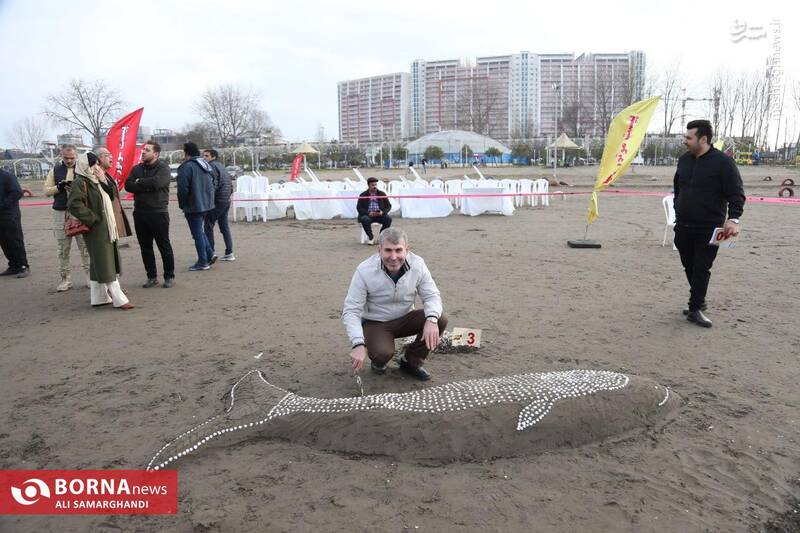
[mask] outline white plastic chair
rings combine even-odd
[[[254,219],[258,220],[259,214],[263,221],[267,221],[268,193],[270,189],[269,186],[269,181],[267,177],[259,175],[257,175],[251,185],[250,202],[250,206]]]
[[[409,182],[405,181],[395,180],[389,181],[388,191],[386,191],[389,196],[401,195],[403,191],[407,188]],[[390,214],[398,212],[400,209],[400,198],[390,198],[390,200],[392,207],[389,213]]]
[[[440,179],[434,179],[430,182],[429,187],[434,188],[444,189],[444,181]]]
[[[499,185],[505,189],[508,193],[516,195],[519,193],[519,185],[518,180],[512,179],[503,179],[499,181]],[[513,200],[517,206],[518,196],[514,196]]]
[[[463,190],[463,182],[459,179],[452,179],[444,182],[444,188],[445,194],[452,195],[460,195]],[[461,198],[457,196],[450,198],[451,203],[455,208],[459,208],[461,204]]]
[[[533,192],[538,194],[538,196],[533,196],[534,201],[531,205],[537,205],[536,202],[539,201],[544,206],[549,206],[549,184],[548,180],[544,179],[539,179],[533,182]]]
[[[534,190],[533,184],[533,180],[525,178],[520,179],[518,185],[519,189],[518,205],[523,206],[528,205],[532,205],[533,198],[532,194]]]
[[[667,233],[669,228],[675,229],[676,217],[674,209],[674,194],[663,197],[662,202],[665,212],[666,220],[663,239],[662,242],[662,248],[666,243]],[[677,250],[674,244],[674,239],[673,242],[673,250]]]
[[[245,218],[248,222],[252,220],[253,212],[251,202],[248,201],[251,197],[252,188],[254,180],[250,175],[242,175],[236,179],[236,190],[232,196],[232,201],[233,221],[237,222],[237,213],[239,209],[243,209]]]
[[[365,244],[369,242],[370,240],[365,232],[363,227],[359,221],[358,223],[360,230],[361,235],[360,242],[361,244]],[[376,226],[381,227],[380,223],[372,222],[372,226],[378,225]],[[373,227],[373,235],[375,235],[375,231]]]

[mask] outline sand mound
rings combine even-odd
[[[572,370],[556,372],[535,373],[456,382],[403,393],[386,393],[360,397],[324,399],[297,395],[269,383],[260,371],[251,371],[233,386],[224,412],[187,431],[163,447],[149,463],[148,468],[160,469],[212,442],[225,444],[259,435],[279,438],[330,451],[442,462],[485,459],[526,454],[562,446],[576,446],[599,440],[660,421],[680,402],[674,393],[650,380],[607,371]]]

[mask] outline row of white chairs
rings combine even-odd
[[[550,197],[549,190],[549,182],[545,179],[532,180],[528,179],[504,179],[500,180],[486,179],[474,180],[465,175],[463,179],[453,179],[445,181],[437,178],[429,182],[419,179],[411,181],[403,178],[389,182],[388,194],[393,195],[402,194],[402,190],[410,187],[419,188],[437,188],[442,190],[444,194],[457,195],[464,193],[464,189],[471,187],[490,188],[495,187],[504,189],[510,194],[515,194],[515,206],[536,205],[549,206]],[[454,207],[460,207],[460,198],[455,197],[450,200]]]
[[[327,191],[344,191],[359,194],[368,188],[367,181],[358,173],[358,181],[346,178],[342,181],[320,181],[310,168],[307,173],[311,179],[307,180],[300,176],[296,182],[270,183],[268,178],[256,172],[252,175],[242,175],[236,181],[236,189],[232,197],[232,214],[234,222],[242,218],[248,221],[259,220],[267,220],[285,217],[288,207],[294,206],[296,216],[301,219],[316,218],[311,201],[281,201],[280,196],[293,197],[289,192],[294,192],[298,195],[316,193],[323,197]],[[458,196],[470,188],[500,188],[514,195],[515,206],[549,206],[549,182],[545,179],[472,179],[465,175],[463,179],[444,180],[436,178],[429,182],[419,178],[410,181],[403,176],[388,182],[378,180],[378,188],[391,196],[402,195],[403,191],[411,188],[438,189],[444,194],[455,196],[449,200],[456,209],[462,205]],[[400,201],[392,201],[391,215],[400,211]],[[331,214],[330,206],[324,211],[325,219]]]

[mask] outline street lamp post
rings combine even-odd
[[[560,109],[561,104],[560,91],[559,92],[560,86],[558,83],[553,83],[552,86],[554,92],[558,94],[558,104],[555,109],[554,114],[555,121],[554,140],[553,144],[554,160],[554,177],[556,176],[557,170],[557,148],[556,143],[558,135],[558,116]]]

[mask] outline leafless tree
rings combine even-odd
[[[796,112],[800,115],[800,81],[795,81],[792,85],[792,91],[793,103],[795,107]],[[798,132],[798,136],[795,143],[795,147],[796,155],[800,150],[800,132]],[[797,123],[794,120],[793,123]]]
[[[89,80],[75,79],[70,81],[66,88],[62,92],[49,95],[46,100],[45,115],[52,120],[85,131],[91,135],[94,144],[100,144],[101,138],[116,119],[123,104],[120,95],[103,80]]]
[[[658,81],[656,86],[656,90],[661,96],[661,105],[663,112],[663,134],[668,137],[678,117],[681,106],[680,98],[681,84],[679,63],[675,63],[665,71]]]
[[[500,99],[500,94],[496,86],[496,82],[489,74],[474,72],[467,80],[459,80],[459,96],[456,102],[457,123],[465,125],[467,129],[484,135],[497,136],[506,136],[507,132],[493,131],[497,126],[494,115],[499,107]]]
[[[728,71],[721,71],[717,88],[719,92],[719,107],[720,123],[717,130],[724,136],[733,136],[734,132],[734,125],[736,117],[739,99],[741,97],[740,92],[736,90],[736,81]]]
[[[585,101],[587,100],[581,92],[577,85],[564,92],[562,98],[562,108],[559,122],[568,135],[574,138],[582,137],[586,132],[587,120],[591,118],[587,112]]]
[[[201,148],[212,148],[212,139],[214,132],[209,126],[202,122],[193,123],[185,125],[180,136],[184,140],[194,142]]]
[[[758,100],[761,82],[758,75],[754,73],[742,73],[737,81],[736,90],[739,95],[737,112],[741,127],[741,138],[748,137],[752,130],[759,105]]]
[[[615,115],[621,108],[616,104],[617,96],[615,93],[615,87],[616,77],[612,70],[603,69],[597,72],[594,82],[594,102],[595,124],[595,134],[604,135],[606,134]]]
[[[202,121],[212,129],[224,147],[236,144],[241,137],[248,133],[257,135],[266,134],[278,134],[277,130],[272,124],[267,113],[259,108],[260,95],[251,88],[247,89],[229,84],[224,84],[215,88],[209,89],[202,94],[199,101],[195,105],[195,109],[200,115]]]
[[[38,154],[41,149],[42,142],[45,140],[47,133],[45,122],[37,117],[33,116],[17,121],[10,129],[9,136],[12,146],[22,151],[27,154]]]
[[[722,113],[723,100],[723,96],[729,75],[727,71],[722,70],[718,70],[715,74],[708,86],[706,92],[706,99],[704,108],[705,114],[710,119],[715,135],[721,137],[725,135],[721,128],[724,117]]]

